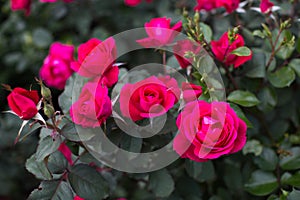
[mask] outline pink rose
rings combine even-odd
[[[274,3],[273,3],[268,0],[261,0],[260,6],[261,12],[266,13],[270,12],[272,7],[274,6]]]
[[[113,64],[115,60],[117,55],[117,51],[114,39],[110,38],[102,42],[103,41],[93,38],[86,42],[80,45],[78,49],[78,61],[72,63],[72,69],[77,72],[82,76],[90,78],[95,78],[101,76],[101,80],[100,82],[108,87],[110,87],[118,81],[118,75],[119,71],[118,67]]]
[[[182,22],[180,21],[176,23],[172,28],[170,24],[172,19],[164,17],[162,18],[154,18],[149,21],[151,22],[146,22],[145,25],[145,29],[149,37],[147,38],[141,39],[136,41],[142,46],[148,48],[153,47],[164,46],[173,42],[174,38],[178,35],[182,28]]]
[[[29,15],[30,14],[30,10],[31,0],[11,0],[11,9],[14,11],[19,10],[23,10],[25,11],[25,15]]]
[[[242,36],[236,33],[236,37],[235,39],[231,44],[228,36],[228,32],[225,32],[218,41],[211,41],[211,44],[212,50],[217,59],[222,62],[226,65],[228,66],[232,64],[233,64],[235,68],[236,68],[243,64],[252,58],[252,53],[248,56],[238,56],[230,53],[234,50],[240,47],[244,46],[244,40]]]
[[[202,93],[202,87],[191,83],[183,82],[182,84],[182,88],[183,98],[185,102],[188,102],[197,100]]]
[[[112,113],[112,104],[110,99],[108,95],[108,88],[96,82],[89,82],[84,85],[77,101],[71,106],[70,113],[73,122],[84,127],[97,127],[101,126]]]
[[[213,9],[217,8],[216,0],[197,0],[197,4],[194,9],[195,10],[199,11],[200,10],[205,9],[203,10],[209,11]]]
[[[176,58],[178,62],[182,68],[187,68],[188,66],[193,64],[193,58],[186,58],[185,54],[188,52],[191,52],[195,54],[196,55],[200,53],[201,49],[201,48],[200,44],[197,43],[190,40],[180,40],[182,41],[178,41],[173,47],[173,51]]]
[[[165,113],[176,104],[178,100],[180,95],[180,91],[176,80],[168,76],[162,77],[152,76],[148,78],[133,84],[125,84],[122,89],[120,93],[120,107],[122,114],[126,117],[130,118],[134,121],[140,120],[145,118],[149,118],[159,116]]]
[[[84,200],[84,199],[77,195],[76,195],[73,200]]]
[[[223,155],[234,153],[241,150],[245,144],[246,140],[246,133],[247,127],[244,121],[240,120],[228,103],[222,102],[216,102],[208,103],[204,101],[194,101],[187,104],[183,110],[179,115],[176,122],[179,132],[174,139],[173,148],[183,158],[188,158],[195,161],[202,162],[212,159],[215,159]]]
[[[56,42],[51,45],[49,52],[49,54],[45,59],[43,65],[40,70],[40,76],[48,86],[56,88],[61,90],[64,89],[67,79],[72,75],[73,71],[70,66],[72,61],[75,59],[73,59],[74,47],[71,45],[67,45],[57,42]]]
[[[124,3],[128,6],[132,6],[132,7],[136,6],[142,2],[142,0],[124,0]],[[146,2],[152,2],[152,0],[146,0]]]
[[[239,5],[240,1],[241,0],[216,0],[216,3],[217,7],[225,7],[226,11],[229,13],[230,13],[237,9]]]
[[[25,89],[17,87],[18,88],[14,88],[8,96],[7,98],[10,109],[23,120],[28,120],[32,118],[38,113],[37,107],[38,101],[39,103],[40,98],[37,91],[35,90],[31,90],[29,91]]]

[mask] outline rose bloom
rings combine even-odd
[[[197,0],[197,4],[194,9],[194,10],[198,11],[203,9],[207,11],[209,11],[213,9],[217,8],[216,0]]]
[[[180,40],[182,41],[178,41],[173,47],[173,51],[176,58],[178,62],[182,68],[187,68],[188,66],[193,64],[193,58],[188,58],[184,55],[188,52],[191,52],[195,54],[196,56],[200,53],[201,49],[201,48],[200,44],[197,43],[190,40]]]
[[[118,81],[118,77],[119,69],[114,63],[117,55],[117,51],[114,39],[113,38],[109,38],[102,42],[102,41],[96,38],[93,38],[85,43],[81,44],[78,48],[78,58],[77,62],[72,62],[72,69],[82,76],[90,78],[95,78],[101,76],[101,80],[100,82],[108,87],[110,87]]]
[[[30,14],[30,10],[31,0],[11,0],[11,9],[14,11],[19,10],[23,10],[25,11],[25,15],[29,15]]]
[[[73,200],[84,200],[84,199],[77,195],[76,195]]]
[[[197,100],[202,93],[202,87],[191,83],[183,82],[182,85],[182,92],[184,101],[187,102],[193,101]]]
[[[246,140],[246,133],[247,127],[244,121],[240,120],[228,103],[222,102],[218,102],[208,103],[204,101],[194,101],[187,104],[183,110],[179,115],[176,122],[179,132],[174,139],[173,148],[182,158],[188,158],[194,161],[201,162],[217,158],[223,155],[234,153],[241,150],[245,144]]]
[[[38,101],[39,103],[40,98],[37,91],[35,90],[31,90],[29,91],[25,89],[17,87],[18,88],[13,89],[11,93],[9,94],[7,98],[10,109],[23,120],[28,120],[32,118],[38,113],[37,107]]]
[[[130,118],[134,121],[141,120],[141,119],[154,117],[162,115],[165,113],[176,104],[180,96],[180,90],[178,87],[177,81],[169,76],[161,77],[152,76],[148,78],[133,84],[125,84],[122,89],[120,93],[120,110],[124,116]]]
[[[128,6],[133,6],[131,7],[136,6],[142,2],[142,0],[124,0],[124,3]],[[146,2],[152,2],[152,0],[146,0]]]
[[[82,126],[83,127],[93,127],[93,128],[101,126],[112,113],[112,104],[110,99],[108,95],[108,88],[96,82],[89,82],[84,85],[77,101],[71,106],[70,113],[71,118],[74,123]]]
[[[67,79],[72,75],[73,71],[70,66],[73,59],[74,47],[71,45],[67,45],[57,42],[56,42],[51,45],[49,52],[49,54],[45,59],[43,65],[40,70],[40,76],[48,86],[56,88],[61,90],[64,89]]]
[[[248,56],[238,56],[230,53],[234,50],[240,47],[244,46],[244,40],[242,36],[238,34],[236,34],[236,36],[235,40],[231,43],[230,43],[228,35],[228,32],[225,32],[218,41],[211,41],[211,44],[212,50],[217,59],[222,62],[226,65],[228,66],[232,64],[233,64],[235,68],[236,68],[243,64],[252,58],[252,53]]]
[[[228,13],[230,13],[237,9],[239,5],[240,1],[241,0],[216,0],[217,7],[224,7]]]
[[[272,7],[274,6],[274,3],[273,3],[268,0],[261,0],[260,6],[261,12],[266,13],[270,12]]]
[[[171,27],[171,19],[169,18],[164,17],[162,18],[154,18],[149,21],[151,22],[146,22],[145,25],[145,29],[148,36],[148,38],[141,39],[136,41],[142,46],[148,48],[153,47],[164,46],[169,44],[173,42],[174,38],[178,35],[182,28],[182,23],[181,21],[177,22],[174,26]]]

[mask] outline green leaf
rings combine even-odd
[[[237,105],[232,103],[230,103],[230,107],[236,112],[237,116],[245,122],[248,128],[252,128],[253,126],[252,124],[245,115],[241,108]]]
[[[300,198],[300,191],[295,189],[293,189],[293,191],[287,196],[287,200],[299,200]]]
[[[34,154],[28,159],[27,160],[25,166],[28,171],[34,175],[35,175],[36,178],[44,180],[51,180],[52,178],[52,176],[47,168],[47,167],[44,161],[37,162],[35,158],[35,154]]]
[[[275,176],[271,173],[270,172],[266,172],[259,170],[252,172],[250,180],[245,184],[245,189],[250,193],[254,195],[260,196],[264,196],[269,194],[275,190],[278,186],[277,180]]]
[[[281,88],[286,87],[291,85],[291,83],[296,79],[294,71],[291,68],[287,67],[282,67],[282,68],[273,73],[268,73],[267,76],[268,79],[274,87]]]
[[[291,60],[291,61],[288,66],[292,68],[296,73],[298,76],[299,78],[300,76],[300,59],[295,59]]]
[[[173,179],[169,173],[166,169],[164,169],[150,173],[149,182],[149,189],[158,197],[166,197],[168,196],[173,192],[174,188],[174,183]]]
[[[46,48],[50,46],[50,45],[53,41],[53,37],[51,33],[46,29],[42,28],[38,28],[33,31],[33,41],[36,46],[40,48]]]
[[[286,170],[290,170],[299,169],[300,167],[300,147],[295,147],[289,150],[290,154],[291,155],[284,156],[280,161],[280,165],[282,169]]]
[[[272,149],[265,147],[264,148],[261,154],[257,157],[255,157],[254,162],[255,163],[257,164],[260,169],[268,171],[272,171],[275,170],[278,162],[278,158],[276,154]]]
[[[294,43],[293,45],[291,44],[295,42],[291,42],[293,39],[293,34],[288,30],[284,30],[281,34],[279,38],[279,40],[278,45],[284,42],[285,43],[289,43],[287,44],[282,46],[278,52],[276,54],[277,57],[282,59],[283,60],[288,59],[292,54],[295,48],[295,47]]]
[[[251,55],[251,51],[248,47],[242,46],[244,47],[240,47],[232,51],[231,54],[233,54],[239,56],[249,56]]]
[[[39,185],[38,189],[36,189],[32,192],[28,198],[28,200],[73,200],[73,192],[68,183],[63,181],[44,181]]]
[[[140,153],[139,152],[141,151],[143,139],[141,138],[132,137],[127,134],[123,134],[121,142],[121,148],[130,152]]]
[[[254,94],[248,91],[247,91],[236,90],[229,94],[229,96],[227,98],[228,101],[232,102],[245,107],[251,107],[256,105],[259,104],[259,101]]]
[[[48,156],[57,150],[59,146],[61,143],[61,139],[62,138],[58,137],[54,140],[53,139],[51,136],[47,136],[43,138],[42,137],[37,148],[36,155],[35,154],[36,159],[38,162],[42,161]]]
[[[49,157],[47,161],[47,165],[49,170],[52,174],[62,174],[67,167],[68,166],[68,162],[61,152],[57,151],[53,153],[49,156]]]
[[[89,165],[80,164],[75,166],[74,166],[71,170],[69,174],[68,179],[72,187],[76,194],[85,199],[94,200],[103,199],[107,197],[108,196],[109,188],[103,177],[94,169],[88,166]]]
[[[257,106],[259,110],[262,110],[264,112],[269,112],[276,106],[277,102],[277,95],[274,89],[270,87],[263,87],[258,94],[258,99],[260,100],[260,104]]]
[[[257,140],[253,140],[255,139],[251,140],[248,140],[245,145],[243,149],[243,151],[242,149],[244,155],[251,153],[252,153],[256,156],[258,156],[262,153],[263,149],[263,147],[261,143]]]
[[[61,134],[67,139],[71,141],[77,142],[81,141],[81,138],[80,138],[76,129],[76,126],[72,123],[71,122],[66,124],[62,127],[61,132]]]
[[[293,175],[288,172],[285,172],[281,177],[281,183],[283,184],[292,185],[290,186],[300,187],[300,171],[299,171],[294,174]]]
[[[260,30],[255,30],[254,32],[253,30],[253,34],[252,32],[253,36],[257,36],[263,39],[265,38],[265,34]]]
[[[208,27],[208,25],[201,22],[200,23],[200,28],[204,36],[205,39],[209,44],[212,38],[213,34],[213,33],[210,27],[209,25]]]
[[[266,74],[266,70],[265,68],[266,62],[265,64],[266,57],[265,53],[261,49],[253,48],[252,51],[253,51],[253,55],[251,60],[245,63],[245,66],[246,76],[252,78],[264,78]]]
[[[189,176],[200,182],[210,181],[214,179],[215,177],[215,170],[212,162],[211,161],[205,162],[197,162],[189,160],[186,160],[185,164],[185,168]]]

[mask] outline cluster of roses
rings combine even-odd
[[[225,8],[228,13],[232,12],[238,8],[240,3],[240,0],[197,0],[197,6],[193,9],[198,10],[203,10],[210,11],[217,8],[221,8],[221,7]],[[20,10],[24,10],[26,15],[30,15],[30,10],[31,0],[11,0],[11,8],[13,11]],[[268,0],[261,0],[260,7],[261,12],[266,13],[270,12],[272,7],[274,4]],[[129,6],[136,6],[142,2],[142,0],[124,0],[124,3]],[[53,3],[57,1],[58,0],[40,0],[40,2],[47,3]],[[62,0],[67,3],[74,1],[72,0]],[[147,3],[152,2],[152,0],[146,0]]]
[[[217,158],[222,155],[236,152],[242,149],[246,141],[246,124],[242,121],[228,104],[224,102],[216,102],[208,103],[197,98],[202,94],[202,87],[189,83],[183,83],[180,89],[176,80],[166,75],[153,76],[138,82],[124,85],[120,93],[120,109],[124,117],[128,117],[134,121],[159,116],[171,109],[182,97],[185,104],[184,108],[177,118],[178,133],[174,140],[174,150],[183,157],[198,161]],[[74,123],[86,127],[100,127],[112,113],[112,104],[108,91],[118,80],[119,69],[115,61],[117,57],[117,48],[113,38],[109,38],[103,42],[94,38],[79,46],[77,62],[73,59],[74,46],[57,43],[52,44],[49,54],[45,60],[40,72],[40,76],[48,86],[63,89],[68,78],[75,71],[81,76],[85,77],[89,80],[83,87],[78,99],[70,108],[70,115]],[[155,18],[144,25],[148,37],[137,41],[141,45],[145,47],[160,47],[166,45],[170,45],[181,30],[182,26],[180,21],[171,28],[171,19],[165,18]],[[212,41],[211,46],[216,58],[226,66],[231,65],[238,67],[250,59],[252,55],[246,56],[239,56],[230,53],[245,44],[242,35],[236,34],[232,42],[227,32],[217,41]],[[37,105],[40,99],[36,91],[30,91],[20,88],[15,88],[8,97],[8,102],[11,110],[23,120],[28,120],[34,117],[38,112]],[[177,59],[183,69],[192,64],[191,58],[185,58],[186,51],[196,54],[201,50],[199,44],[190,40],[180,40],[173,47]]]

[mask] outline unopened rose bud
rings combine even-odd
[[[48,104],[47,103],[44,107],[44,112],[47,117],[50,118],[54,115],[55,111],[53,107],[54,106],[52,106]]]
[[[194,16],[194,21],[195,23],[199,23],[200,21],[200,16],[199,12],[196,12]]]
[[[51,99],[52,95],[51,97],[51,90],[48,88],[43,84],[41,84],[41,93],[43,97],[47,100]]]

